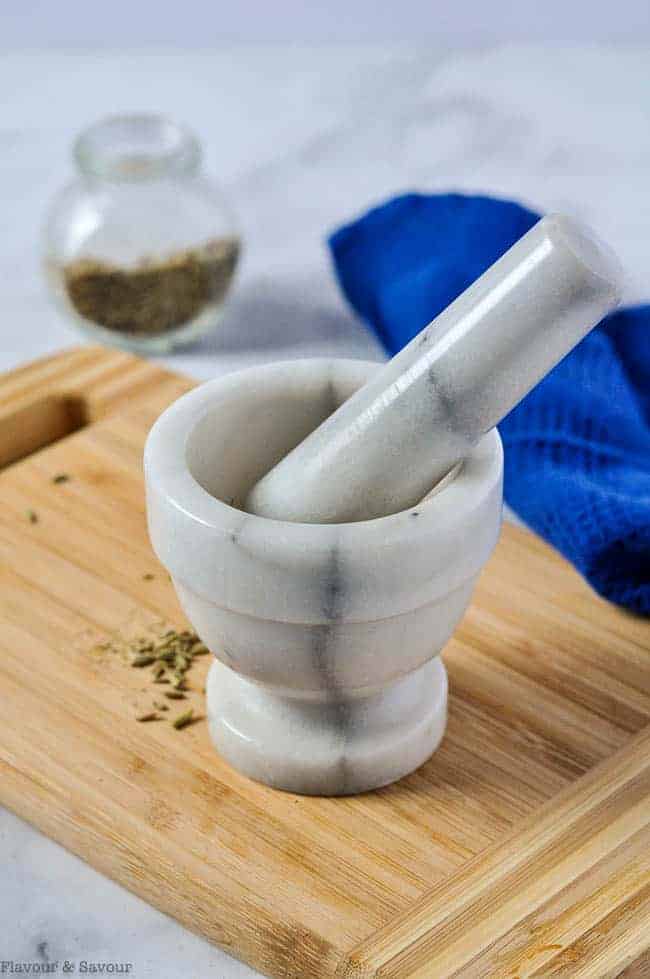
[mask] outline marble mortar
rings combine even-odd
[[[310,524],[280,521],[246,513],[240,508],[254,483],[377,372],[379,365],[363,361],[319,359],[284,362],[251,368],[202,385],[173,403],[153,425],[144,451],[149,531],[155,552],[169,572],[185,614],[215,656],[206,685],[210,735],[220,755],[245,775],[277,788],[304,794],[337,795],[357,793],[388,784],[419,767],[443,739],[447,713],[447,676],[439,654],[468,606],[477,577],[497,541],[501,518],[503,453],[496,429],[482,438],[459,469],[415,506],[386,517],[350,523]]]

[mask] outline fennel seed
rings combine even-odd
[[[180,730],[192,723],[194,719],[193,709],[191,708],[182,714],[176,717],[172,724],[175,730]]]

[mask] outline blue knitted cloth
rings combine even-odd
[[[650,614],[650,306],[624,308],[605,318],[499,425],[505,448],[505,499],[521,518],[562,552],[602,596],[639,613]],[[398,351],[536,222],[539,216],[515,203],[477,196],[407,194],[383,204],[331,235],[330,245],[341,288],[356,311],[376,333],[390,355]]]

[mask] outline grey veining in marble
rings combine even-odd
[[[563,211],[586,221],[615,248],[629,276],[623,301],[647,301],[650,140],[650,49],[646,46],[507,44],[490,49],[436,51],[430,45],[242,48],[200,53],[135,51],[4,53],[0,61],[0,181],[3,219],[0,223],[0,276],[3,306],[0,367],[6,369],[80,340],[53,308],[39,266],[39,235],[45,209],[68,172],[70,141],[83,125],[110,112],[134,110],[163,111],[186,122],[205,140],[206,162],[236,206],[247,241],[241,275],[219,333],[165,362],[204,380],[259,362],[302,356],[381,358],[380,348],[343,305],[331,273],[323,233],[389,195],[406,189],[479,191],[519,199],[542,211]],[[238,979],[253,973],[109,881],[4,810],[0,812],[2,957],[30,957],[43,940],[55,956],[133,960],[135,979]]]
[[[208,716],[213,739],[222,756],[245,774],[278,788],[306,794],[338,795],[364,791],[386,784],[413,770],[430,756],[444,733],[447,706],[446,673],[436,659],[468,605],[475,582],[496,542],[501,520],[503,448],[494,429],[470,451],[460,467],[414,507],[379,519],[335,524],[298,523],[240,512],[252,484],[380,370],[376,364],[357,360],[307,359],[252,368],[207,383],[181,397],[160,416],[148,435],[144,458],[148,523],[153,549],[170,574],[186,616],[217,658],[208,680]]]
[[[331,523],[378,518],[413,506],[469,453],[481,437],[492,428],[618,303],[622,273],[616,257],[575,221],[556,215],[543,218],[364,385],[260,480],[246,498],[245,510],[261,516],[312,523]]]

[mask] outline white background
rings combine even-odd
[[[486,44],[507,41],[642,41],[650,37],[650,14],[647,0],[625,0],[615,3],[598,0],[474,0],[459,3],[448,0],[288,0],[143,0],[116,0],[100,2],[86,0],[3,0],[0,22],[2,47],[127,47],[149,45],[205,47],[226,41],[306,41],[320,43],[332,41],[428,41],[436,46]]]

